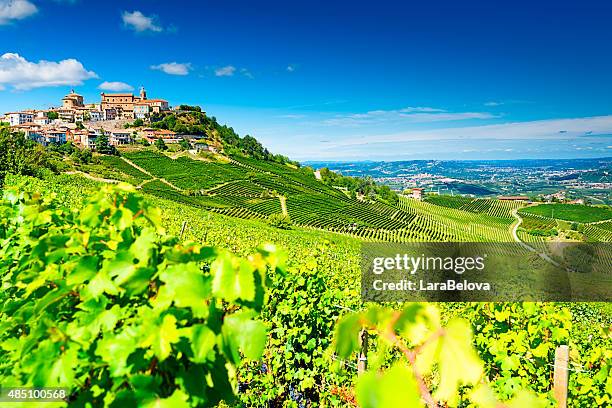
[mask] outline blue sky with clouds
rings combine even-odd
[[[0,0],[0,111],[55,105],[72,86],[90,101],[98,101],[100,92],[132,90],[144,84],[150,96],[167,98],[171,104],[201,104],[207,112],[243,134],[252,134],[272,150],[299,159],[450,159],[612,156],[612,25],[612,3],[604,1],[433,1],[429,2],[397,1],[181,1]]]

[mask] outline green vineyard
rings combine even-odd
[[[110,167],[140,182],[142,190],[159,197],[233,217],[264,220],[274,214],[286,212],[293,224],[306,228],[330,231],[353,236],[369,241],[407,242],[438,241],[508,242],[513,240],[510,227],[515,220],[511,212],[521,207],[521,203],[453,196],[430,196],[423,202],[404,197],[394,206],[380,201],[352,198],[343,191],[317,180],[311,170],[288,165],[242,157],[223,158],[217,161],[207,161],[181,157],[174,159],[153,150],[137,150],[124,153],[124,158],[114,158],[105,162]],[[281,203],[284,199],[286,204],[284,209]]]

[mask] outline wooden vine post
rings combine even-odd
[[[367,369],[367,360],[368,338],[368,333],[365,328],[361,330],[359,337],[360,351],[358,356],[357,367],[358,374],[364,373]]]
[[[183,221],[180,233],[180,239],[182,239],[185,231],[186,230],[187,222],[188,221]]]
[[[562,345],[556,348],[555,355],[553,381],[553,393],[556,400],[558,408],[567,408],[567,403],[568,384],[569,374],[568,366],[569,358],[569,347],[566,345]]]

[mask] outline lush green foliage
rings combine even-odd
[[[22,133],[12,133],[9,128],[4,127],[0,127],[0,186],[2,186],[5,177],[7,173],[35,176],[39,176],[46,171],[56,171],[60,166],[57,160],[52,157],[43,147],[36,143],[27,139]]]
[[[344,188],[354,196],[357,194],[364,196],[371,199],[376,199],[391,205],[396,205],[399,199],[397,194],[391,190],[388,186],[378,184],[370,177],[360,178],[343,176],[326,168],[323,168],[319,170],[322,181],[331,186]]]
[[[548,406],[545,396],[538,398],[533,394],[524,392],[520,383],[512,387],[510,392],[496,396],[494,392],[498,387],[488,382],[485,373],[485,365],[472,345],[472,335],[468,322],[454,317],[443,327],[441,323],[438,310],[434,307],[413,303],[400,310],[389,309],[373,306],[364,312],[349,314],[338,323],[335,347],[339,357],[346,359],[359,352],[367,354],[367,361],[371,362],[370,370],[358,378],[355,392],[360,407],[367,408],[392,408],[400,406],[420,407],[426,404],[430,407],[447,406],[465,406],[469,401],[473,407],[498,407],[498,398],[504,400],[515,397],[503,406],[520,408]],[[367,334],[376,336],[377,349],[369,352],[363,350],[359,340],[365,341]],[[386,358],[390,350],[397,350],[401,357],[390,362]],[[385,367],[384,374],[378,371]]]
[[[268,223],[272,226],[281,229],[290,229],[292,224],[291,219],[289,216],[281,213],[273,213],[275,214],[271,214],[268,218]]]
[[[359,298],[359,241],[345,236],[307,229],[296,226],[290,230],[279,230],[261,222],[227,217],[166,199],[148,196],[154,204],[164,209],[161,215],[163,226],[172,234],[179,235],[187,222],[182,238],[209,246],[228,249],[246,257],[264,241],[289,250],[286,273],[273,274],[268,289],[269,303],[263,306],[262,315],[270,331],[263,361],[241,365],[237,370],[241,402],[248,406],[348,406],[354,401],[355,357],[341,364],[338,371],[332,369],[337,363],[336,356],[329,347],[337,318],[349,309],[358,310],[362,308]],[[484,364],[485,380],[501,399],[506,399],[502,390],[525,388],[538,392],[551,384],[552,367],[551,348],[565,341],[572,351],[570,382],[570,407],[604,406],[612,388],[605,376],[610,366],[610,308],[591,304],[567,305],[572,312],[570,324],[569,314],[558,305],[535,305],[535,309],[529,310],[527,305],[441,304],[441,321],[446,322],[458,315],[470,321],[474,333],[472,342]],[[100,184],[78,177],[60,176],[43,180],[9,177],[6,184],[14,185],[20,180],[26,180],[31,187],[46,194],[58,192],[57,199],[71,207],[80,209],[82,196],[100,189]],[[445,213],[449,221],[447,229],[454,229],[454,217],[471,215],[475,220],[480,215],[410,200],[410,204],[417,211],[443,221]],[[379,366],[385,373],[400,356],[397,348],[382,348],[383,343],[373,340],[369,362],[372,368]],[[435,369],[425,378],[428,389],[437,391],[439,374]],[[488,345],[506,346],[510,340],[508,361],[499,348],[490,351]],[[179,193],[158,180],[143,185],[158,183],[172,191]],[[518,358],[521,363],[517,370],[510,364]],[[533,357],[546,349],[547,357]],[[457,397],[464,400],[468,397],[462,390]],[[550,344],[535,351],[544,342]],[[547,389],[542,392],[544,398],[549,393]],[[205,197],[188,197],[195,200]]]
[[[592,206],[572,204],[544,204],[528,207],[521,210],[521,213],[529,214],[539,216],[583,223],[597,222],[607,220],[612,220],[612,208],[605,206]]]
[[[266,299],[265,289],[269,270],[281,275],[282,260],[271,246],[264,247],[246,261],[227,252],[191,243],[180,244],[176,238],[166,235],[160,224],[160,210],[150,205],[124,184],[115,189],[105,188],[76,210],[56,205],[53,195],[44,197],[21,190],[7,189],[0,204],[0,239],[3,243],[0,253],[0,277],[2,281],[0,320],[0,382],[5,386],[68,387],[71,402],[79,406],[166,406],[170,407],[213,406],[222,400],[233,401],[237,382],[235,369],[246,359],[254,360],[260,358],[266,342],[266,325],[257,317]]]
[[[158,150],[163,151],[168,150],[168,148],[162,138],[158,138],[155,142],[154,145]]]
[[[118,151],[115,146],[111,145],[107,136],[103,134],[97,136],[96,141],[96,152],[107,155],[119,155]]]
[[[207,136],[210,140],[219,141],[225,151],[230,154],[244,155],[263,160],[273,161],[281,163],[291,162],[287,157],[280,155],[275,155],[271,153],[265,148],[253,137],[249,135],[241,137],[235,132],[233,128],[226,125],[220,125],[217,121],[215,117],[209,117],[198,107],[193,107],[185,105],[181,105],[181,112],[163,112],[158,114],[154,114],[151,118],[151,126],[155,128],[171,130],[179,134],[200,135]]]

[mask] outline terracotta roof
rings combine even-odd
[[[131,93],[118,93],[110,94],[104,93],[104,96],[119,97],[132,97],[135,96]]]
[[[163,129],[160,129],[153,132],[156,134],[162,134],[175,135],[176,133],[172,131]]]

